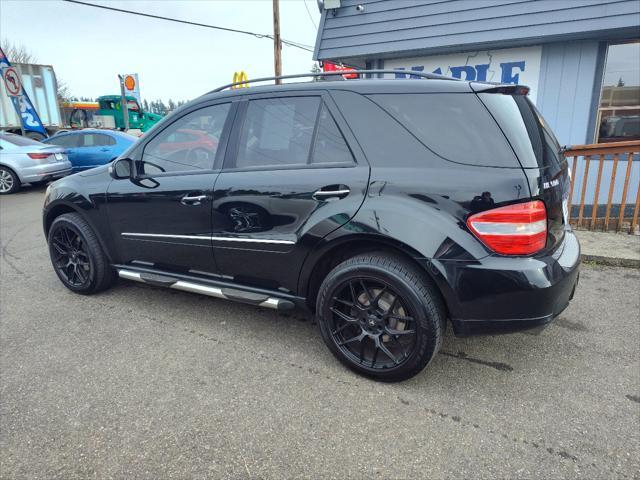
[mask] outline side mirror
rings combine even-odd
[[[127,158],[121,158],[123,159],[118,159],[111,163],[109,167],[109,172],[113,179],[129,179],[133,177],[134,167],[134,163],[131,159]]]

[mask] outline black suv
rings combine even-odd
[[[53,265],[65,287],[86,295],[109,287],[117,277],[282,310],[300,307],[315,311],[324,342],[339,360],[357,372],[385,381],[404,380],[421,371],[438,352],[449,319],[456,335],[507,332],[546,325],[569,305],[578,280],[579,245],[567,222],[567,203],[570,174],[555,137],[527,96],[527,87],[430,78],[426,80],[374,79],[307,82],[213,91],[168,115],[115,162],[54,182],[47,191],[42,219]]]

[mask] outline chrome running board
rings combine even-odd
[[[250,292],[235,288],[220,287],[189,281],[182,280],[165,275],[140,272],[118,268],[118,275],[122,278],[152,285],[175,289],[238,302],[279,310],[290,310],[294,308],[294,303],[290,300],[274,297],[259,293]]]

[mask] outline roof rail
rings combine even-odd
[[[403,74],[421,77],[427,79],[454,80],[459,81],[460,79],[437,74],[408,70],[373,69],[371,70],[346,70],[329,72],[307,73],[257,78],[239,82],[230,83],[217,88],[207,93],[213,93],[222,91],[237,85],[275,80],[281,80],[298,78],[338,76],[355,73],[359,75],[368,74]]]

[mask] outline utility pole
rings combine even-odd
[[[121,97],[121,108],[123,116],[124,128],[125,132],[129,130],[129,120],[127,103],[125,91],[124,78],[122,75],[118,75],[120,83]]]
[[[274,36],[273,34],[274,42],[274,64],[275,76],[278,77],[282,75],[282,71],[281,56],[282,45],[280,35],[279,3],[279,0],[273,0],[273,18]],[[280,79],[276,79],[276,85],[281,83]]]

